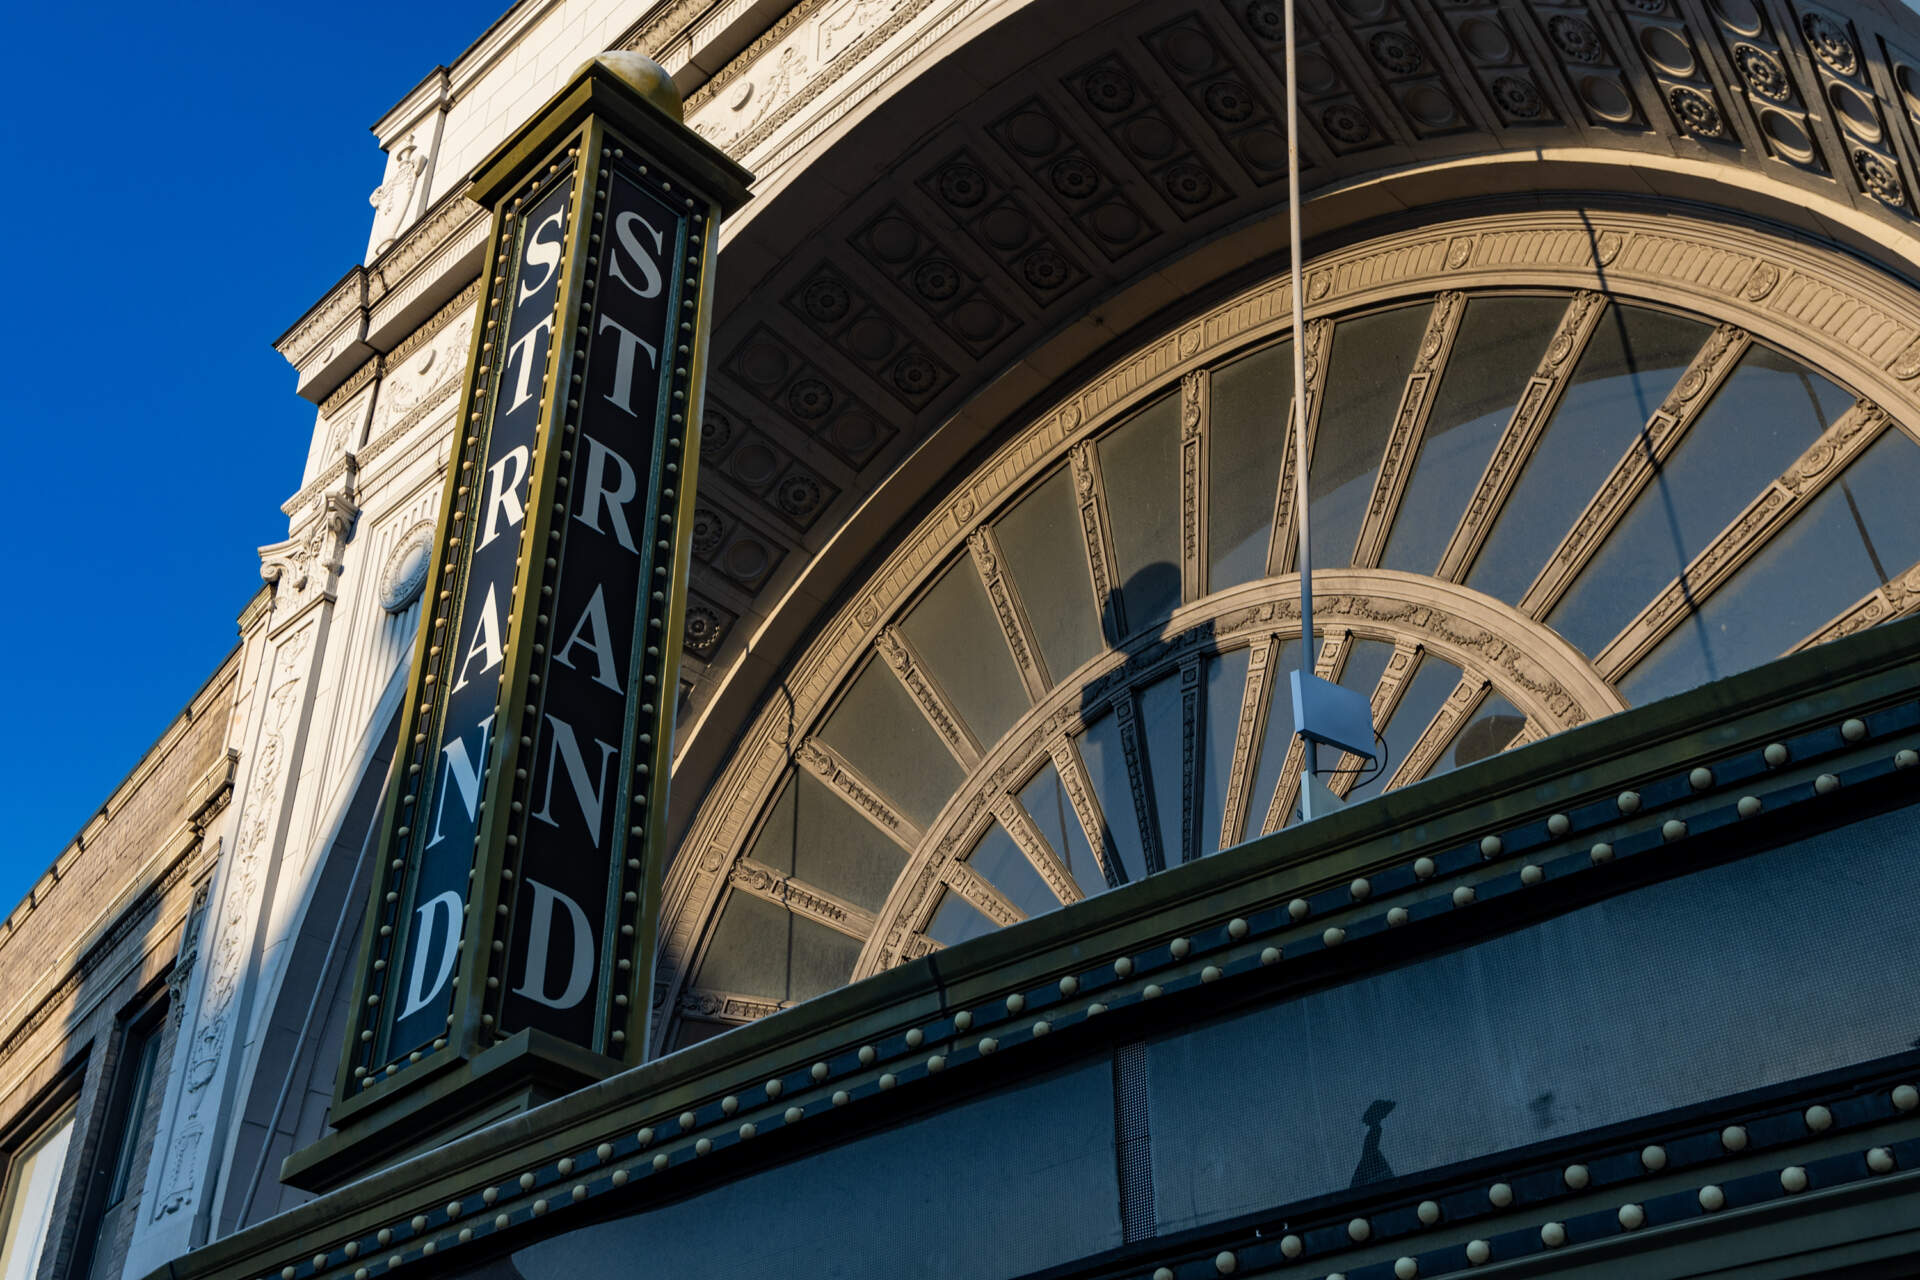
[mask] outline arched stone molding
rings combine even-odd
[[[1186,380],[1190,397],[1203,394],[1207,366],[1292,329],[1285,279],[1269,279],[1163,327],[1061,395],[1046,399],[957,483],[943,479],[949,467],[991,423],[957,417],[899,468],[819,554],[810,570],[788,591],[761,637],[799,630],[838,575],[893,532],[888,526],[945,483],[950,486],[787,665],[773,644],[762,649],[792,698],[771,699],[734,744],[728,766],[705,794],[671,871],[662,917],[663,998],[675,993],[752,823],[790,760],[828,711],[830,697],[939,568],[973,536],[972,554],[992,592],[993,539],[978,532],[995,512],[1102,428]],[[1860,413],[1887,417],[1910,432],[1920,419],[1920,298],[1880,271],[1823,247],[1720,215],[1591,209],[1489,214],[1390,233],[1318,255],[1308,269],[1308,321],[1446,292],[1539,288],[1670,308],[1720,321],[1730,331],[1793,351],[1861,398]],[[1701,377],[1717,376],[1704,354]]]

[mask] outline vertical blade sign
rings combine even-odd
[[[343,1134],[375,1113],[448,1122],[516,1096],[523,1105],[641,1059],[645,1046],[690,522],[696,458],[686,439],[698,419],[717,218],[743,201],[747,175],[690,133],[603,58],[590,64],[482,169],[473,192],[495,206],[488,272],[387,808],[334,1124]],[[336,1157],[318,1150],[305,1158],[317,1170]]]
[[[435,748],[412,823],[397,830],[413,870],[408,913],[394,924],[401,938],[389,1002],[398,1002],[386,1035],[389,1056],[404,1056],[445,1038],[452,1019],[455,967],[466,919],[470,872],[474,866],[486,763],[495,755],[495,737],[530,482],[560,282],[560,257],[570,205],[570,183],[561,182],[517,221],[506,290],[496,289],[494,307],[506,320],[489,326],[477,375],[492,390],[492,412],[473,447],[483,461],[460,460],[462,502],[453,511],[443,559],[454,567],[447,585],[460,603],[449,626],[437,616],[430,625],[434,636],[421,693],[427,739]]]
[[[656,422],[685,422],[687,369],[672,362],[692,344],[674,341],[676,306],[690,335],[695,299],[685,296],[674,265],[686,258],[687,218],[638,183],[616,172],[607,175],[606,197],[595,217],[602,243],[589,259],[576,351],[586,358],[560,461],[549,546],[565,553],[552,579],[550,639],[530,678],[545,693],[539,723],[522,729],[530,786],[510,820],[522,857],[496,1021],[502,1033],[535,1026],[582,1045],[594,1043],[600,938],[614,941],[606,960],[632,963],[635,938],[620,935],[621,850],[645,831],[631,816],[646,806],[657,707],[671,704],[672,684],[662,664],[665,609],[641,610],[642,602],[664,603],[674,560],[670,536],[684,431],[656,431]]]

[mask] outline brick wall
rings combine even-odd
[[[166,997],[184,923],[216,854],[198,829],[223,807],[229,768],[227,738],[239,664],[238,650],[226,660],[0,927],[0,1154],[31,1139],[49,1108],[73,1108],[74,1126],[40,1269],[42,1280],[68,1280],[79,1250],[86,1189],[98,1162],[118,1155],[121,1135],[110,1131],[113,1085],[125,1046],[129,1019]],[[117,1278],[134,1222],[175,1029],[171,1010],[159,1030],[162,1042],[128,1194],[117,1211],[102,1217],[90,1275]]]

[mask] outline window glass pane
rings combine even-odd
[[[1027,917],[1042,915],[1062,905],[1006,831],[996,821],[976,846],[967,861],[968,865],[997,889]]]
[[[1049,760],[1020,794],[1021,803],[1055,852],[1062,855],[1082,892],[1089,897],[1105,891],[1108,886],[1095,854],[1069,801],[1055,766]]]
[[[1138,698],[1138,711],[1164,866],[1177,866],[1184,858],[1182,847],[1183,745],[1183,718],[1178,670],[1142,689]]]
[[[1121,866],[1129,882],[1139,881],[1147,874],[1142,838],[1132,798],[1131,786],[1117,722],[1112,713],[1107,713],[1092,722],[1078,741],[1083,760],[1109,833],[1117,849]]]
[[[1920,841],[1913,811],[1894,813],[1615,897],[1485,941],[1149,1042],[1147,1071],[1157,1220],[1162,1235],[1252,1211],[1276,1208],[1799,1079],[1907,1051],[1920,1013],[1920,987],[1886,980],[1888,956],[1920,954],[1920,927],[1907,888]],[[1223,1098],[1244,1092],[1253,1061],[1265,1078],[1287,1082],[1256,1107],[1222,1106]]]
[[[1056,684],[1104,648],[1098,609],[1093,593],[1077,505],[1068,468],[1064,466],[1013,507],[994,526],[1006,563],[1005,571],[1019,590],[1039,648]]]
[[[781,906],[738,890],[728,895],[694,985],[776,1001],[804,1000],[848,984],[862,943],[816,922],[792,915]]]
[[[984,746],[994,743],[1029,706],[1020,675],[970,556],[961,556],[905,618],[901,628],[950,702]]]
[[[996,927],[991,920],[958,895],[947,889],[943,893],[926,931],[928,936],[946,946],[951,946],[994,931]]]
[[[1382,559],[1382,567],[1425,574],[1434,572],[1489,458],[1568,303],[1564,297],[1491,297],[1468,301]]]
[[[924,830],[965,776],[957,762],[929,725],[919,707],[884,662],[870,661],[822,727],[819,736]]]
[[[750,858],[871,911],[879,911],[905,862],[905,852],[818,778],[803,771],[791,775],[749,851]]]
[[[145,1116],[159,1044],[159,1020],[131,1027],[123,1052],[134,1064],[122,1115],[117,1126],[119,1148],[113,1168],[106,1204],[112,1207],[124,1198],[133,1173],[134,1158]]]
[[[1097,442],[1117,568],[1128,632],[1159,626],[1181,602],[1179,463],[1179,394],[1161,398]]]
[[[1386,442],[1431,308],[1423,303],[1342,321],[1334,327],[1324,401],[1314,439],[1309,481],[1313,565],[1317,568],[1349,566]]]
[[[672,1280],[772,1280],[957,1280],[1054,1272],[1122,1245],[1112,1064],[1102,1057],[1055,1072],[997,1084],[994,1091],[920,1118],[907,1118],[778,1163],[768,1160],[671,1203],[647,1205],[525,1245],[507,1257],[451,1272],[463,1280],[575,1280],[614,1273]]]
[[[1208,518],[1211,591],[1263,578],[1283,452],[1292,446],[1286,428],[1292,388],[1292,351],[1290,341],[1269,346],[1215,370],[1211,375],[1209,434]]]
[[[1254,839],[1262,833],[1262,825],[1295,733],[1290,686],[1290,672],[1300,666],[1301,647],[1297,639],[1289,639],[1278,647],[1267,683],[1267,707],[1263,741],[1251,792],[1248,799],[1244,827],[1236,842]]]
[[[36,1275],[54,1211],[54,1202],[72,1133],[73,1118],[70,1112],[31,1141],[27,1147],[14,1156],[7,1177],[4,1245],[0,1245],[0,1280],[31,1280]]]
[[[1201,855],[1210,854],[1220,848],[1220,835],[1240,709],[1252,649],[1242,647],[1207,659],[1204,670],[1204,733],[1200,780],[1202,802],[1199,837]]]
[[[1425,776],[1436,777],[1500,753],[1506,748],[1525,726],[1525,716],[1504,697],[1496,693],[1489,693],[1474,714],[1440,754]]]
[[[1605,309],[1560,404],[1484,542],[1467,579],[1472,588],[1516,604],[1565,533],[1704,342],[1710,330],[1700,322],[1632,306],[1613,304]]]
[[[1870,592],[1920,561],[1920,519],[1915,518],[1915,494],[1920,492],[1920,448],[1897,427],[1891,427],[1740,570],[1634,668],[1619,686],[1630,703],[1639,705],[1758,665],[1792,648]]]
[[[1766,348],[1752,348],[1546,620],[1586,655],[1597,655],[1626,624],[1817,438],[1831,420],[1826,402],[1851,403],[1833,384]]]
[[[1461,673],[1457,667],[1431,656],[1423,656],[1382,735],[1385,741],[1384,761],[1370,766],[1360,776],[1368,779],[1354,787],[1347,796],[1347,803],[1355,803],[1379,794],[1441,708],[1447,697],[1460,682]]]

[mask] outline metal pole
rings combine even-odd
[[[1293,440],[1296,484],[1295,511],[1299,530],[1298,547],[1302,635],[1302,669],[1310,675],[1315,668],[1308,507],[1308,456],[1304,364],[1304,306],[1297,89],[1295,0],[1284,0],[1290,245],[1290,284],[1293,321]],[[1305,783],[1301,789],[1304,819],[1312,819],[1312,786],[1316,778],[1316,748],[1311,741],[1305,743]]]

